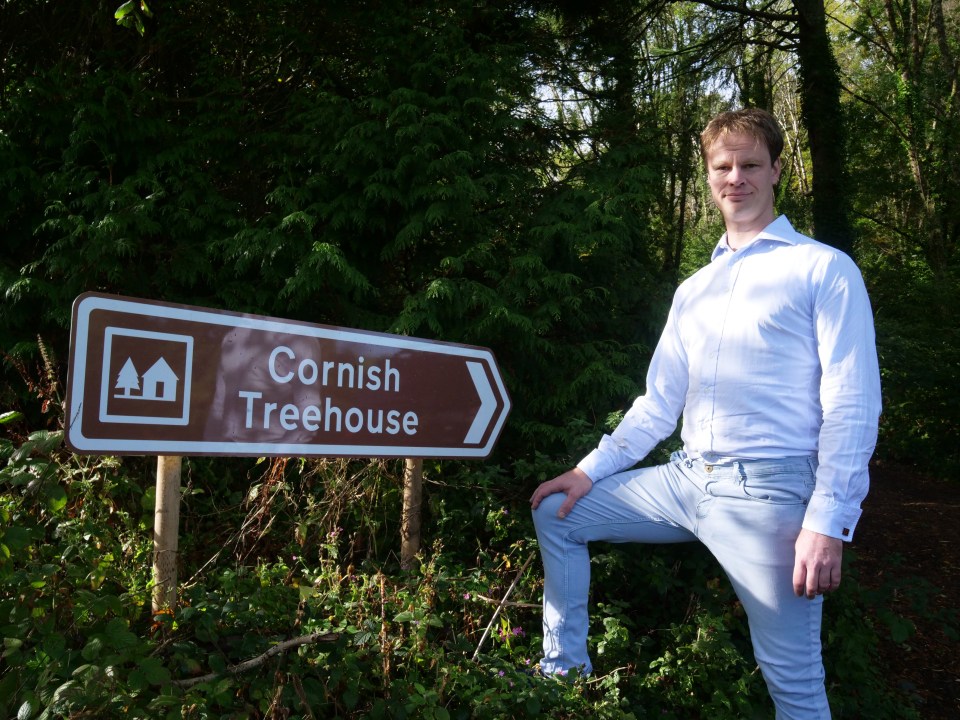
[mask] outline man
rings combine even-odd
[[[592,541],[665,543],[699,540],[712,552],[727,573],[747,614],[755,654],[777,710],[777,720],[829,718],[820,645],[822,595],[840,584],[842,543],[851,539],[868,486],[867,464],[875,446],[880,402],[879,375],[870,305],[861,276],[849,256],[794,231],[787,219],[774,213],[774,189],[781,172],[782,135],[771,114],[750,109],[718,115],[700,136],[710,189],[727,227],[709,263],[678,287],[664,330],[649,366],[645,394],[637,399],[615,431],[573,469],[539,486],[530,498],[545,570],[543,673],[591,672],[587,649],[589,562],[587,544]],[[682,449],[664,466],[629,470],[674,429],[682,413]]]

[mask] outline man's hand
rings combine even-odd
[[[581,470],[575,467],[551,480],[545,482],[538,486],[530,500],[533,509],[536,509],[544,498],[552,494],[561,492],[566,494],[566,498],[558,510],[557,516],[564,519],[578,500],[589,492],[592,487],[592,480]]]
[[[824,535],[802,528],[795,545],[795,567],[793,577],[794,592],[798,596],[806,595],[809,599],[837,589],[841,581],[842,540]]]

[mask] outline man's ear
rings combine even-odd
[[[773,184],[774,186],[779,182],[781,174],[781,160],[779,157],[773,161],[772,167],[774,175]]]

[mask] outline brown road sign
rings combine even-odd
[[[66,443],[74,452],[88,454],[483,458],[489,455],[510,411],[510,401],[490,349],[93,293],[80,295],[74,303],[69,372]]]

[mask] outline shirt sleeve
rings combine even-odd
[[[876,444],[881,403],[880,379],[871,306],[860,272],[849,257],[838,252],[823,266],[813,299],[814,317],[818,351],[821,367],[820,398],[823,414],[818,446],[819,462],[815,489],[806,511],[803,527],[825,535],[850,541],[861,513],[860,506],[869,488],[868,464]]]
[[[596,448],[577,464],[594,482],[632,466],[647,455],[658,443],[672,433],[682,412],[688,384],[687,362],[676,323],[676,297],[648,369],[645,394],[637,398],[612,434],[604,435]]]

